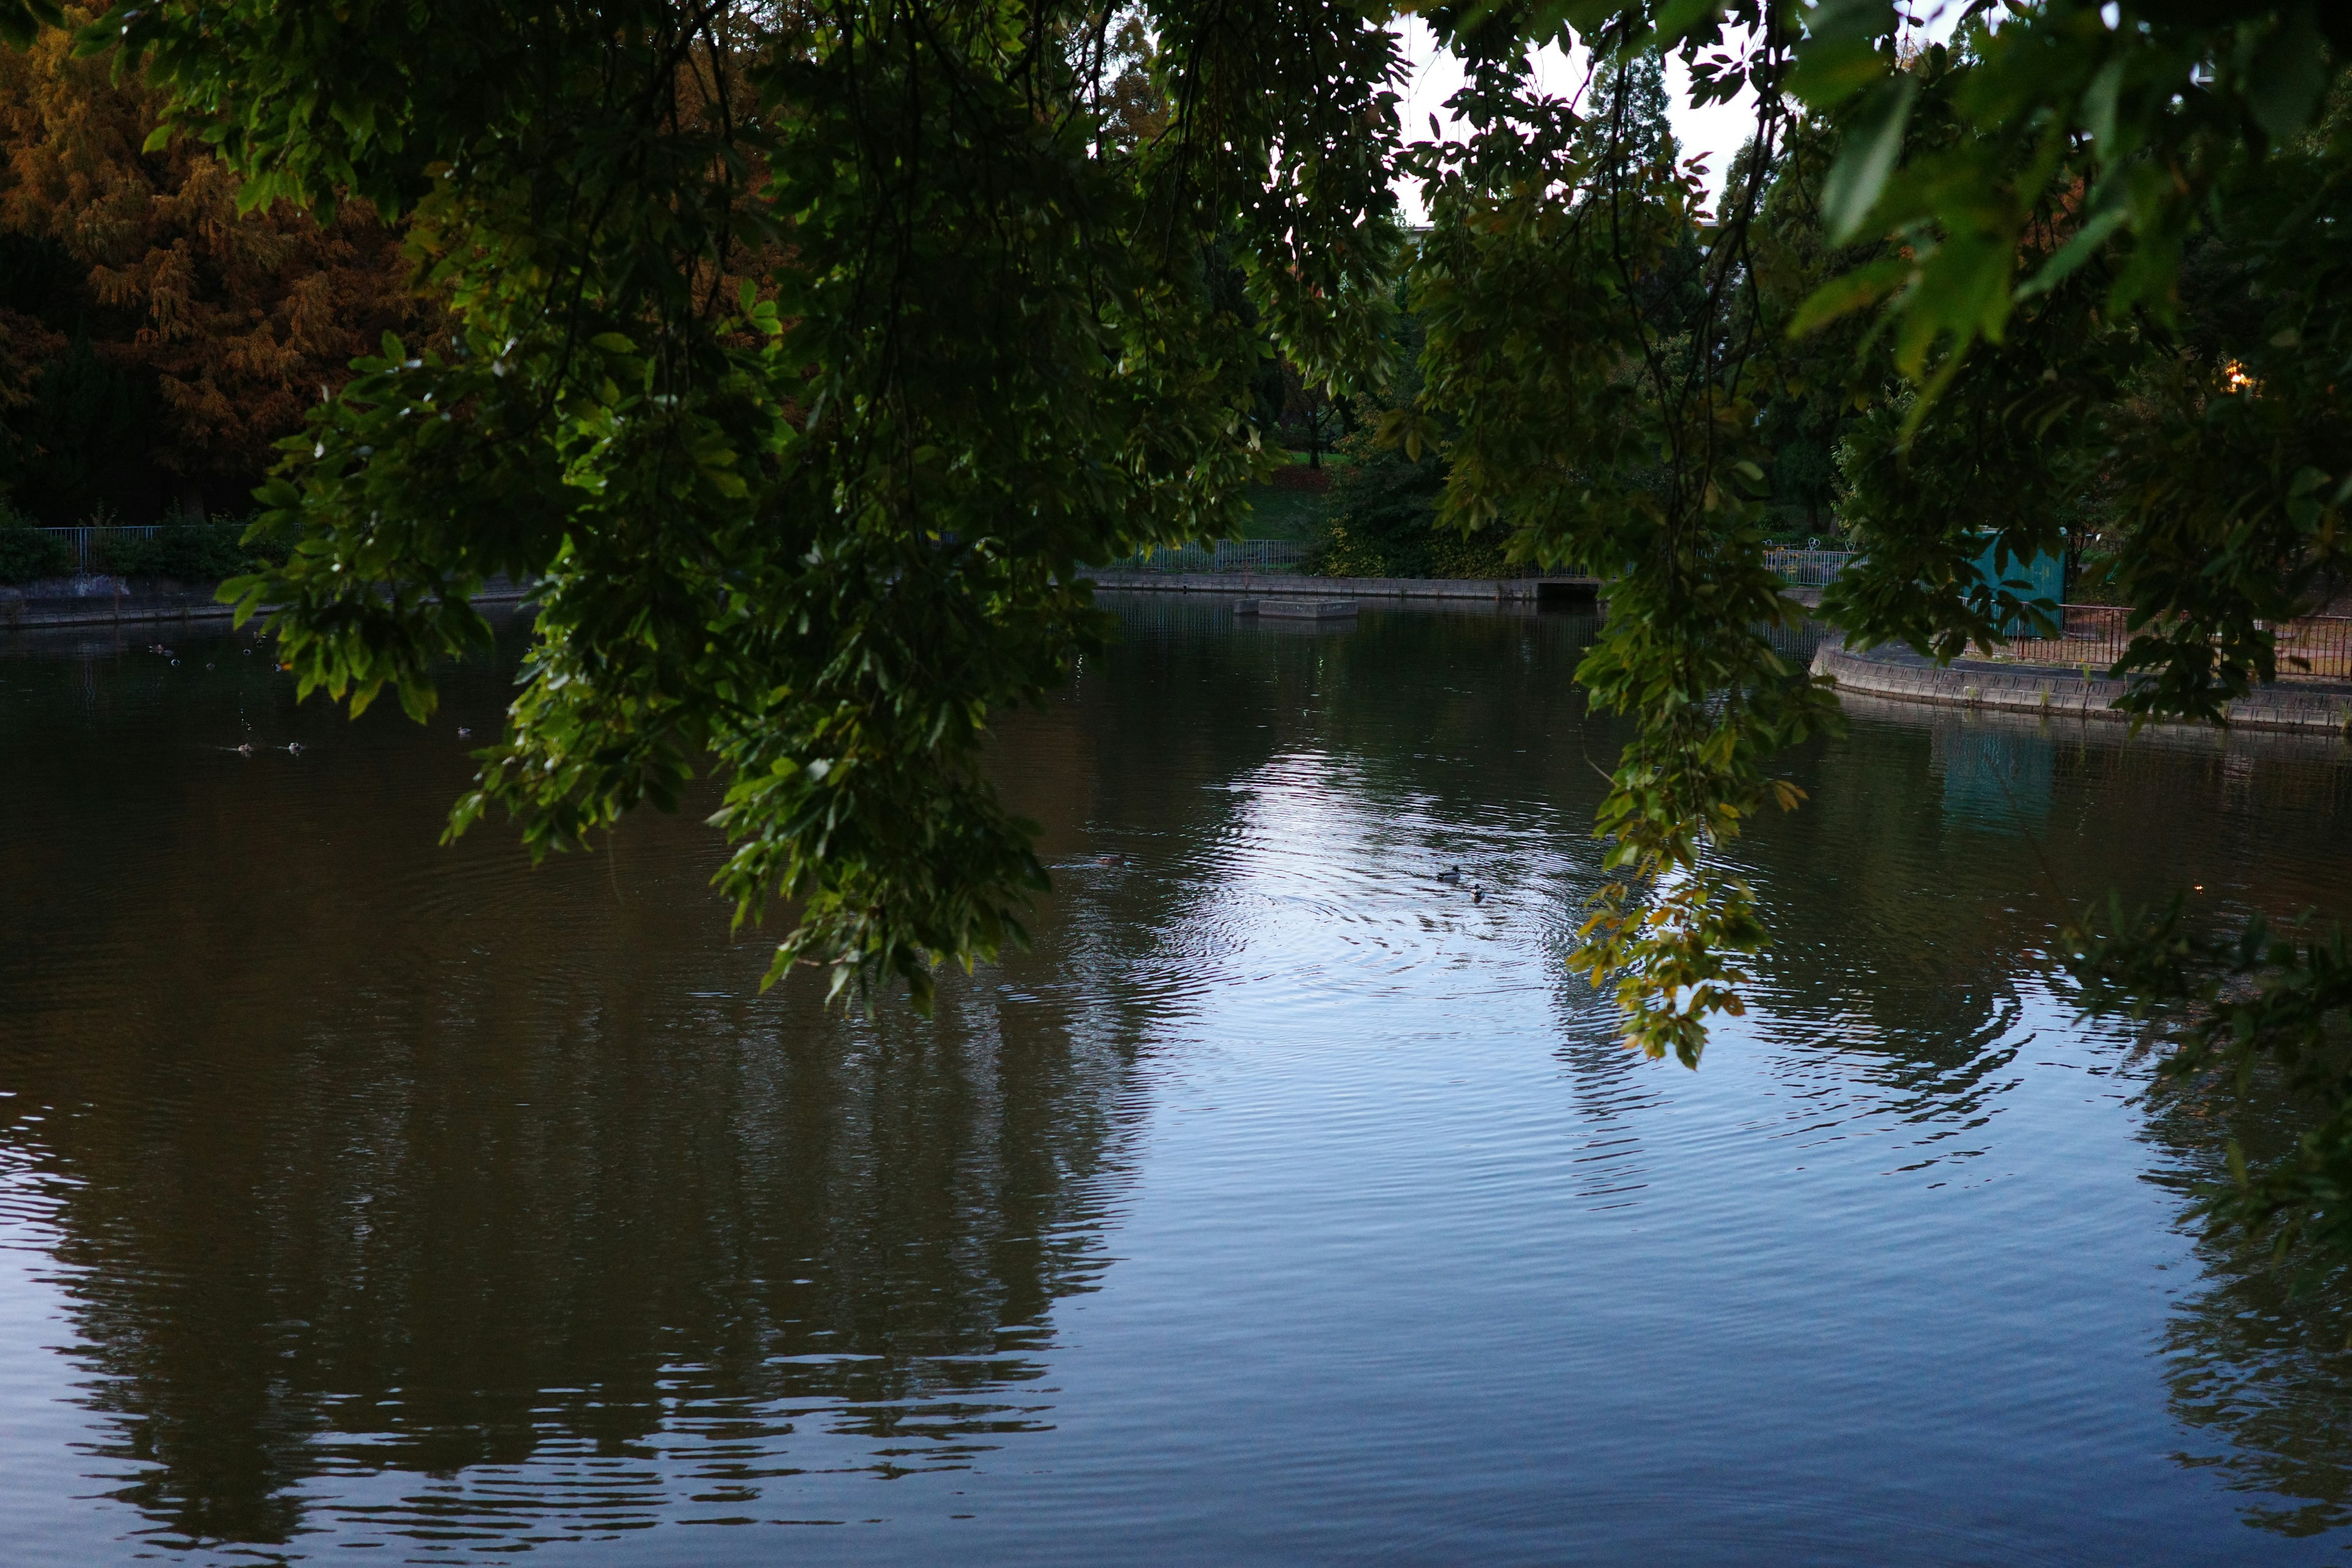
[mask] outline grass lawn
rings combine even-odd
[[[1311,491],[1279,489],[1268,485],[1252,485],[1247,495],[1252,515],[1242,530],[1244,538],[1305,541],[1313,537],[1322,522],[1328,505],[1327,495]]]

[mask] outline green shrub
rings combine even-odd
[[[93,553],[100,569],[125,576],[165,577],[186,583],[215,582],[247,570],[252,556],[241,542],[247,524],[242,521],[167,523],[149,533],[110,529],[98,535]]]
[[[42,577],[62,575],[70,569],[71,549],[62,537],[35,528],[5,504],[0,502],[0,584],[18,584]]]
[[[1367,431],[1342,438],[1347,463],[1338,468],[1331,484],[1326,524],[1305,570],[1328,576],[1486,578],[1507,572],[1498,530],[1468,538],[1436,526],[1436,505],[1447,472],[1443,459],[1433,452],[1413,459],[1399,449],[1378,447]]]

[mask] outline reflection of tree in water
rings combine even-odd
[[[2279,913],[2342,894],[2312,877],[2343,862],[2352,815],[2341,744],[2308,737],[2179,731],[2129,737],[2119,728],[1859,703],[1853,733],[1798,761],[1813,800],[1794,816],[1769,818],[1736,852],[1758,876],[1776,931],[1767,970],[1773,1026],[1836,1051],[1832,1080],[1879,1114],[1919,1123],[1919,1160],[1963,1158],[2014,1074],[2031,1006],[2048,1005],[2039,953],[2071,906],[2115,889],[2130,901],[2206,882],[2219,909],[2261,905]],[[1360,763],[1361,787],[1472,843],[1496,819],[1496,781],[1464,761],[1529,747],[1528,777],[1541,778],[1565,847],[1577,846],[1612,743],[1561,679],[1591,624],[1398,617],[1370,636],[1160,646],[1171,670],[1153,709],[1114,708],[1095,715],[1097,739],[1123,727],[1139,760],[1191,736],[1223,761],[1160,773],[1145,764],[1105,770],[1125,787],[1163,778],[1173,790],[1247,762],[1252,747],[1313,746]],[[2342,1417],[2352,1406],[2352,1294],[2340,1288],[2293,1301],[2281,1277],[2211,1254],[2207,1291],[2183,1310],[2173,1344],[2180,1418],[2214,1434],[2221,1452],[2183,1460],[2226,1466],[2258,1523],[2303,1534],[2347,1522],[2352,1449]],[[1586,1200],[1607,1206],[1644,1179],[1643,1151],[1627,1132],[1646,1088],[1636,1059],[1601,1040],[1590,992],[1570,982],[1558,994],[1565,1065],[1588,1119]],[[2180,1154],[2212,1164],[2225,1138],[2208,1117],[2177,1124]],[[1237,678],[1262,683],[1246,702],[1184,698],[1186,689],[1230,694]],[[1502,876],[1520,874],[1538,846],[1496,851]],[[1563,912],[1587,889],[1571,876],[1561,884]],[[1274,734],[1247,735],[1258,713],[1271,713]],[[2293,1118],[2244,1138],[2284,1138]]]
[[[1916,1092],[1923,1110],[1966,1105],[2005,1070],[2019,1042],[2002,1043],[2053,925],[2070,908],[2115,889],[2132,904],[2203,881],[2215,915],[2258,905],[2283,916],[2309,902],[2341,904],[2344,890],[2313,879],[2343,862],[2351,819],[2340,743],[2304,737],[2172,731],[2127,740],[2120,729],[1849,700],[1853,733],[1820,753],[1808,810],[1761,826],[1778,868],[1794,854],[1829,875],[1771,877],[1773,1010],[1849,1044],[1857,1021],[1889,1052],[1888,1080]],[[2201,1441],[2180,1462],[2217,1470],[2248,1500],[2249,1521],[2298,1537],[2352,1522],[2352,1291],[2341,1279],[2298,1295],[2294,1273],[2209,1242],[2198,1249],[2205,1279],[2179,1306],[2167,1342],[2174,1413]],[[2156,1100],[2145,1127],[2170,1159],[2157,1178],[2182,1191],[2223,1178],[2228,1141],[2242,1140],[2251,1159],[2289,1147],[2309,1110],[2283,1086],[2257,1084],[2242,1103],[2226,1095]]]
[[[2050,1006],[2040,954],[2069,910],[2113,889],[2136,901],[2203,881],[2225,902],[2285,911],[2342,892],[2313,881],[2352,850],[2352,792],[2340,742],[2298,736],[2179,731],[2127,736],[2122,727],[1849,700],[1852,733],[1801,754],[1793,769],[1812,797],[1793,816],[1769,815],[1730,856],[1756,879],[1775,937],[1762,965],[1768,1028],[1790,1044],[1822,1048],[1822,1081],[1866,1101],[1868,1112],[1919,1125],[1918,1161],[1963,1159],[2014,1076],[2032,1006]],[[1545,852],[1576,868],[1592,863],[1584,825],[1614,748],[1607,719],[1590,722],[1565,676],[1594,626],[1590,620],[1392,616],[1349,634],[1218,640],[1198,635],[1150,645],[1162,669],[1150,707],[1107,703],[1088,721],[1105,752],[1123,737],[1132,764],[1103,769],[1108,789],[1170,792],[1126,816],[1160,821],[1198,781],[1285,746],[1317,748],[1359,763],[1360,787],[1453,835],[1415,852],[1479,842],[1496,818],[1496,781],[1470,761],[1528,750],[1513,784],[1538,781],[1559,833],[1553,846],[1495,847],[1488,876],[1520,877]],[[2261,1523],[2305,1533],[2352,1521],[2352,1292],[2292,1303],[2279,1277],[2209,1255],[2207,1292],[2183,1309],[2173,1341],[2180,1418],[2214,1435],[2218,1451],[2183,1462],[2225,1465]],[[1566,979],[1555,997],[1562,1065],[1587,1123],[1579,1196],[1606,1207],[1647,1179],[1637,1115],[1654,1090],[1640,1059],[1612,1044],[1591,990]],[[2179,1157],[2215,1165],[2225,1134],[2175,1107],[2153,1123]],[[1165,598],[1133,611],[1137,633],[1208,630],[1218,612],[1196,600]],[[1557,910],[1563,929],[1598,874],[1564,877]],[[1801,1074],[1816,1064],[1800,1050],[1775,1068]]]
[[[2193,1442],[2177,1457],[2185,1467],[2215,1470],[2229,1489],[2250,1495],[2242,1512],[2250,1523],[2290,1536],[2309,1536],[2352,1523],[2352,1279],[2302,1257],[2273,1264],[2267,1249],[2252,1251],[2208,1238],[2196,1248],[2204,1275],[2196,1292],[2179,1302],[2165,1339],[2171,1406]],[[2228,1179],[2221,1151],[2234,1138],[2254,1163],[2284,1153],[2316,1116],[2308,1100],[2278,1082],[2256,1082],[2242,1099],[2223,1090],[2162,1100],[2147,1122],[2147,1134],[2171,1160],[2157,1179],[2184,1194]]]
[[[2213,908],[2239,899],[2284,915],[2306,900],[2336,897],[2312,878],[2352,848],[2352,799],[2340,742],[2255,733],[2172,732],[2127,737],[2121,726],[1958,711],[1847,696],[1851,733],[1801,753],[1792,771],[1811,797],[1799,812],[1763,816],[1733,857],[1756,877],[1775,941],[1766,963],[1775,981],[1774,1004],[1867,1016],[1885,1031],[1949,1037],[1957,1021],[1984,1019],[2039,963],[2051,933],[2083,902],[2116,891],[2129,903],[2165,897],[2185,884],[2206,884]],[[2250,778],[2256,811],[2222,811],[2230,778]],[[1958,1008],[1957,1016],[1924,1016],[1921,1007]]]
[[[1136,1021],[1111,1001],[1056,1000],[1050,952],[943,990],[935,1024],[889,1007],[862,1025],[824,1017],[804,989],[754,996],[764,944],[730,945],[705,882],[716,847],[689,820],[635,823],[611,853],[518,876],[510,844],[431,848],[452,767],[400,731],[375,750],[320,743],[304,765],[180,787],[141,820],[120,784],[77,795],[72,774],[26,790],[23,813],[65,844],[129,844],[121,871],[59,884],[38,858],[0,853],[0,983],[6,1140],[23,1153],[89,1367],[103,1466],[159,1541],[287,1542],[331,1512],[394,1534],[445,1529],[483,1543],[620,1527],[691,1498],[723,1517],[808,1463],[897,1470],[955,1465],[1041,1418],[1021,1386],[1040,1375],[1053,1304],[1096,1278],[1142,1104],[1132,1082]],[[1064,901],[1120,944],[1149,941],[1149,884],[1115,910],[1083,888]],[[220,729],[235,710],[153,723],[150,671],[129,668],[119,693],[125,731]],[[382,1514],[305,1499],[384,1477]],[[1030,789],[1022,808],[1066,834],[1055,792]],[[497,703],[460,680],[455,707]]]
[[[1985,1145],[1975,1133],[1998,1109],[2030,1033],[2021,1026],[2029,995],[2039,988],[2029,956],[2051,908],[2020,896],[2038,877],[2032,858],[2007,831],[2007,784],[2016,752],[2007,746],[1952,743],[1929,710],[1907,709],[1879,723],[1864,714],[1846,737],[1801,754],[1794,773],[1811,797],[1798,813],[1768,815],[1732,854],[1758,888],[1775,940],[1759,965],[1761,1010],[1755,1026],[1764,1038],[1789,1047],[1776,1070],[1840,1097],[1835,1115],[1867,1114],[1919,1129],[1908,1158],[1923,1163],[1973,1157]],[[1956,773],[1962,795],[1980,785],[1995,791],[1997,835],[1977,813],[1951,814]]]
[[[502,685],[459,676],[436,743],[397,722],[299,713],[244,654],[200,684],[159,662],[100,652],[19,669],[12,700],[87,752],[88,766],[23,780],[21,818],[101,864],[0,853],[0,984],[26,1005],[0,1025],[16,1105],[78,1108],[7,1135],[31,1156],[88,1363],[107,1468],[163,1541],[283,1542],[339,1522],[499,1543],[625,1525],[690,1499],[725,1516],[797,1468],[951,1466],[1048,1415],[1022,1388],[1042,1372],[1053,1303],[1095,1278],[1141,1105],[1132,1047],[1172,999],[1142,993],[1136,971],[1217,871],[1198,851],[1233,805],[1215,790],[1286,749],[1352,747],[1444,822],[1477,816],[1472,752],[1552,731],[1528,719],[1580,707],[1553,660],[1502,658],[1507,645],[1559,627],[1429,616],[1369,639],[1167,638],[1133,627],[1112,684],[1082,677],[1071,702],[1006,724],[1002,770],[1013,808],[1045,825],[1044,853],[1065,867],[1037,921],[1040,952],[942,991],[939,1021],[828,1022],[794,990],[751,1001],[762,944],[729,948],[704,883],[715,847],[688,821],[635,823],[610,852],[521,876],[495,832],[436,852],[436,821],[467,771],[450,726],[493,723]],[[303,761],[208,777],[248,719],[267,744],[301,734]],[[1140,836],[1098,842],[1106,820]]]
[[[794,990],[751,1001],[763,944],[728,948],[704,884],[713,846],[687,822],[634,824],[614,852],[519,879],[495,832],[442,856],[425,847],[467,770],[445,723],[434,748],[394,721],[303,731],[266,673],[57,661],[54,679],[10,679],[11,711],[93,741],[82,758],[0,754],[18,826],[0,822],[0,1071],[48,1121],[0,1129],[35,1160],[122,1494],[176,1538],[284,1542],[327,1519],[501,1542],[622,1527],[689,1500],[725,1518],[800,1468],[950,1466],[1051,1416],[1024,1388],[1045,1365],[1054,1302],[1096,1278],[1142,1104],[1133,1047],[1186,999],[1147,958],[1212,895],[1232,784],[1281,756],[1341,757],[1369,804],[1391,808],[1400,862],[1453,863],[1503,889],[1543,877],[1564,928],[1592,876],[1588,815],[1614,745],[1567,680],[1589,619],[1369,614],[1358,632],[1280,637],[1233,626],[1213,605],[1157,599],[1128,611],[1129,635],[1053,711],[1007,723],[1000,756],[1013,808],[1042,824],[1058,889],[1038,915],[1039,952],[942,992],[940,1022],[828,1023]],[[2030,956],[2069,897],[2187,879],[2287,893],[2342,854],[2344,773],[2333,760],[2250,738],[2130,749],[2061,728],[1955,752],[1948,717],[1914,709],[1800,760],[1812,803],[1738,846],[1775,922],[1768,1013],[1841,1056],[1836,1076],[1894,1113],[1961,1131],[2010,1069]],[[2347,1407],[2341,1314],[2271,1299],[2276,1283],[2209,1258],[2213,1282],[2179,1320],[2182,1417],[2233,1445],[2222,1463],[2289,1529],[2334,1521],[2349,1460],[2328,1417]],[[1592,1136],[1587,1199],[1615,1203],[1644,1158],[1621,1131],[1643,1092],[1634,1061],[1599,1039],[1590,994],[1564,979],[1558,999]],[[317,748],[301,764],[207,784],[183,752],[235,735],[238,702],[270,741],[297,732]],[[2040,820],[1948,809],[1953,757],[2032,776]],[[2159,1142],[2209,1163],[2217,1135],[2183,1111],[2158,1118]],[[490,679],[452,691],[452,718],[487,727],[505,691]],[[2277,842],[2214,821],[2224,785],[2253,799]]]
[[[142,1063],[136,1100],[93,1103],[47,1150],[65,1241],[57,1248],[116,1435],[106,1454],[138,1467],[123,1496],[185,1538],[283,1541],[297,1521],[289,1489],[320,1467],[450,1474],[471,1466],[521,1464],[552,1438],[612,1457],[649,1443],[677,1408],[739,1407],[760,1467],[793,1448],[767,1406],[822,1401],[834,1431],[865,1435],[884,1466],[952,1464],[1022,1417],[1007,1393],[1035,1374],[1053,1301],[1090,1281],[1120,1164],[1128,1066],[1121,1031],[1066,1027],[967,994],[938,1031],[900,1019],[866,1031],[746,1009],[748,1016],[668,1019],[592,976],[573,975],[573,1006],[522,1039],[464,1020],[379,1011],[357,1030],[327,1026],[290,1047],[213,1047],[199,1064]]]

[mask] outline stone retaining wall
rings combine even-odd
[[[1893,700],[2083,719],[2129,720],[2112,706],[2126,690],[2124,681],[2046,667],[2006,667],[1969,660],[1940,668],[1898,655],[1853,653],[1832,643],[1820,648],[1811,666],[1814,674],[1829,676],[1840,689]],[[2231,725],[2245,729],[2344,732],[2352,727],[2352,688],[2272,684],[2224,709]]]

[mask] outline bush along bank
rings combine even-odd
[[[247,521],[173,521],[151,528],[95,528],[79,573],[73,545],[59,532],[29,525],[0,503],[0,631],[125,623],[174,622],[229,617],[235,609],[216,597],[220,582],[251,571],[268,557],[244,542]],[[499,576],[483,583],[473,597],[478,603],[508,604],[523,597],[530,586]]]
[[[244,542],[247,521],[171,521],[150,529],[96,527],[90,534],[87,563],[77,563],[75,551],[64,534],[29,525],[21,517],[0,513],[0,586],[22,589],[85,574],[205,588],[253,568],[258,555]]]
[[[1342,438],[1338,447],[1349,460],[1336,471],[1330,484],[1326,521],[1303,571],[1323,576],[1428,579],[1491,579],[1511,574],[1500,545],[1499,530],[1470,538],[1436,526],[1437,501],[1446,478],[1444,459],[1432,451],[1414,458],[1396,447],[1382,447],[1367,429]]]
[[[31,526],[19,518],[0,511],[0,586],[16,586],[46,578],[61,577],[70,572],[73,563],[71,548],[63,538]]]
[[[219,522],[184,522],[161,526],[152,531],[110,531],[98,535],[92,547],[93,564],[102,572],[131,578],[164,578],[185,584],[213,584],[251,569],[257,554],[242,542],[247,524],[241,521]]]
[[[0,502],[0,627],[17,629],[115,622],[173,621],[229,616],[233,611],[215,598],[220,582],[254,569],[258,553],[243,542],[248,521],[174,520],[149,528],[93,525],[77,543],[69,533],[33,526]]]

